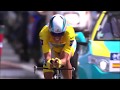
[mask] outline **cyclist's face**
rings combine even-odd
[[[62,36],[53,36],[54,41],[57,43],[59,43],[61,40]]]

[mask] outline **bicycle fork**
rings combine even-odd
[[[61,79],[61,70],[55,70],[54,73],[55,71],[54,78],[55,79]]]

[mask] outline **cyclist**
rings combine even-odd
[[[56,14],[52,16],[48,24],[43,27],[39,34],[40,39],[42,46],[42,50],[44,54],[45,61],[45,65],[44,63],[43,67],[48,68],[56,67],[59,68],[61,67],[71,69],[72,67],[71,63],[70,62],[71,57],[73,56],[76,49],[76,45],[75,34],[74,28],[70,25],[68,25],[66,20],[63,15],[58,14]],[[52,79],[53,74],[53,70],[45,69],[43,69],[43,71],[45,79]],[[62,70],[62,74],[65,80],[66,79],[72,79],[72,70]],[[54,59],[52,65],[50,62],[51,58],[55,58],[57,59]],[[57,63],[54,62],[57,60]]]

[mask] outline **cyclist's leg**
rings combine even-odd
[[[66,68],[71,69],[72,67],[70,60],[73,55],[74,55],[76,48],[77,44],[75,39],[75,41],[73,43],[71,52],[68,57],[67,59],[66,66],[63,68]],[[66,79],[72,79],[72,70],[63,70],[62,73],[63,73],[63,77]],[[61,56],[62,54],[64,52],[61,52]]]
[[[54,73],[53,70],[43,69],[44,78],[47,79],[52,79]],[[43,66],[43,68],[48,68],[45,63]]]
[[[45,79],[52,79],[54,74],[54,71],[53,70],[43,69],[43,71]],[[53,49],[51,49],[52,55],[51,57],[54,58],[55,56],[55,51],[54,53]],[[46,65],[46,63],[44,63],[43,68],[48,68]]]
[[[64,79],[72,79],[72,70],[62,70],[62,72]],[[70,59],[72,55],[72,52],[68,57],[66,64],[67,65],[63,67],[66,68],[71,69],[72,67],[71,62],[70,64]]]

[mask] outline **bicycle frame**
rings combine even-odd
[[[61,79],[61,70],[59,69],[54,68],[54,70],[53,68],[54,72],[53,79]]]

